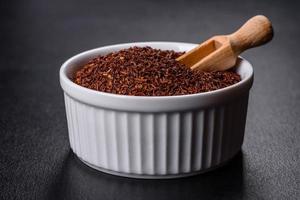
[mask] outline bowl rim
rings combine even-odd
[[[83,91],[95,93],[97,95],[104,95],[112,97],[123,98],[123,97],[136,99],[139,98],[173,98],[179,98],[193,96],[207,96],[211,94],[218,93],[229,90],[232,88],[237,87],[245,82],[249,81],[253,75],[253,68],[251,64],[247,60],[240,56],[238,57],[247,62],[251,67],[249,76],[246,77],[237,83],[234,84],[223,88],[211,91],[198,93],[181,95],[159,96],[137,96],[129,95],[115,94],[106,92],[98,91],[78,85],[68,78],[65,71],[69,65],[72,61],[79,58],[92,53],[96,51],[108,49],[121,46],[130,45],[139,45],[150,44],[148,45],[161,43],[168,44],[173,44],[194,45],[198,45],[193,43],[175,42],[162,42],[156,41],[154,42],[141,42],[123,43],[111,45],[109,45],[85,51],[75,55],[70,58],[63,63],[60,69],[60,79],[61,79],[67,83],[77,88],[79,88]]]
[[[227,93],[235,94],[239,91],[249,91],[252,85],[253,79],[253,67],[248,61],[241,57],[239,57],[242,64],[246,66],[247,70],[246,76],[239,82],[230,86],[223,88],[211,91],[199,93],[182,95],[166,96],[135,96],[115,94],[93,90],[76,84],[67,76],[67,69],[72,66],[70,65],[77,60],[84,59],[90,55],[94,55],[101,51],[109,51],[116,48],[122,49],[123,48],[127,48],[130,46],[149,46],[156,45],[175,46],[185,48],[193,48],[196,44],[192,43],[155,41],[156,42],[138,42],[124,43],[112,45],[105,46],[85,51],[75,55],[65,61],[62,65],[59,72],[61,86],[67,95],[76,99],[84,103],[100,107],[107,107],[106,104],[104,105],[95,101],[91,98],[102,98],[111,100],[115,100],[115,101],[108,103],[109,105],[116,104],[116,102],[126,101],[127,102],[132,101],[155,104],[153,102],[160,103],[166,101],[181,102],[186,99],[210,99],[213,97],[220,97]],[[149,110],[151,106],[150,104],[149,109],[138,108],[139,111],[145,110]],[[125,106],[112,107],[118,109]],[[90,98],[83,96],[85,95],[89,96]],[[133,105],[129,106],[133,108]]]

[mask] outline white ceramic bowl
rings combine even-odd
[[[73,151],[86,164],[101,171],[122,176],[142,178],[170,178],[190,175],[203,172],[217,167],[229,160],[240,150],[243,142],[249,92],[253,81],[253,67],[245,60],[240,58],[236,68],[242,79],[239,83],[219,90],[203,93],[189,95],[154,97],[118,95],[96,91],[79,86],[71,81],[75,70],[90,59],[94,57],[134,46],[148,46],[164,50],[186,51],[192,48],[197,44],[166,42],[143,42],[141,43],[131,43],[102,47],[81,53],[67,60],[60,69],[60,82],[64,92],[70,144]]]

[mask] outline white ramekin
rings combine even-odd
[[[219,90],[197,94],[177,96],[151,97],[118,95],[96,91],[82,87],[72,82],[72,77],[75,70],[90,59],[99,55],[104,55],[108,53],[133,46],[148,46],[165,50],[186,51],[192,48],[197,44],[170,42],[143,42],[141,43],[132,43],[108,46],[87,51],[72,57],[63,64],[60,70],[60,81],[64,94],[70,144],[73,151],[86,164],[101,171],[122,176],[142,178],[168,178],[186,176],[206,171],[217,167],[229,160],[240,150],[243,142],[249,92],[253,81],[253,67],[245,60],[240,58],[236,68],[237,73],[241,75],[242,81],[234,85]]]

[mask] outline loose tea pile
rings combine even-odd
[[[178,52],[154,49],[150,47],[131,47],[131,48],[112,53],[92,59],[75,73],[74,82],[81,86],[99,91],[117,94],[140,96],[166,96],[191,94],[210,91],[226,87],[239,82],[241,79],[239,75],[232,71],[216,72],[209,72],[193,71],[184,65],[176,61],[176,58],[183,54],[183,52]]]

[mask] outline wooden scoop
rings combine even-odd
[[[223,71],[228,69],[234,66],[237,60],[238,55],[247,49],[262,45],[268,42],[272,39],[273,35],[273,29],[270,21],[266,17],[261,15],[257,15],[248,20],[241,28],[234,33],[229,35],[225,35],[215,36],[199,45],[193,49],[187,52],[181,56],[176,60],[184,64],[194,70],[211,71]]]

